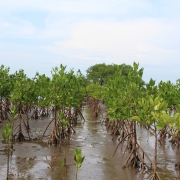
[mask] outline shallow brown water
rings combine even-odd
[[[85,117],[86,121],[85,123],[81,122],[75,127],[76,133],[71,135],[71,138],[67,141],[66,154],[66,167],[60,168],[59,164],[64,161],[65,153],[65,149],[64,145],[60,148],[56,147],[48,147],[46,142],[47,138],[44,139],[44,142],[35,141],[19,143],[17,142],[14,146],[14,151],[10,160],[10,179],[19,180],[33,180],[37,179],[48,180],[75,180],[76,169],[74,159],[74,150],[78,148],[82,149],[83,156],[85,156],[85,159],[81,168],[79,169],[78,180],[136,180],[147,179],[152,172],[143,173],[136,169],[121,169],[126,159],[128,154],[123,159],[122,156],[121,146],[117,151],[114,157],[112,156],[118,144],[117,140],[112,141],[112,137],[105,127],[101,125],[102,117],[96,120],[93,120],[87,107],[84,107],[83,113]],[[174,151],[167,139],[162,146],[158,144],[158,171],[162,179],[163,180],[173,180],[180,179],[179,172],[174,170],[174,165],[180,158],[179,151],[176,147]],[[154,137],[149,134],[145,129],[138,128],[138,141],[151,158],[153,158],[154,141]],[[6,152],[6,144],[2,142],[2,137],[0,137],[0,180],[6,180],[6,163],[7,159]],[[41,135],[41,133],[45,128],[49,121],[49,119],[44,119],[40,120],[30,120],[31,136],[35,137]],[[2,129],[4,122],[0,124],[0,129]],[[51,128],[49,128],[46,134],[49,134]],[[101,110],[105,110],[104,106]]]

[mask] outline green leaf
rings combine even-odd
[[[64,167],[64,162],[60,162],[60,166],[61,168]]]
[[[136,121],[140,122],[141,120],[139,116],[134,116],[129,119],[132,121]]]
[[[12,135],[12,129],[10,129],[12,128],[8,129],[7,133],[9,136]]]
[[[171,118],[168,113],[167,115],[166,112],[162,112],[160,115],[160,118],[162,122],[163,120],[165,124],[169,124],[171,122]]]
[[[165,125],[160,123],[158,123],[157,122],[156,127],[158,130],[162,130],[163,129]]]
[[[138,65],[135,61],[133,64],[133,66],[135,71],[139,70],[138,69]]]
[[[180,115],[180,113],[176,113],[173,117],[173,119],[172,117],[173,121],[177,121],[179,119]]]
[[[61,122],[62,126],[65,127],[67,126],[68,122],[68,120],[66,119],[62,119]]]
[[[2,134],[3,139],[6,140],[7,140],[7,135],[5,131],[3,131]]]
[[[83,162],[85,158],[85,155],[82,159],[81,163],[83,163]]]
[[[150,105],[153,106],[154,106],[154,103],[152,98],[149,98]]]
[[[157,116],[155,112],[151,111],[151,115],[154,117],[156,117]]]
[[[76,149],[75,152],[74,159],[76,163],[77,168],[80,168],[81,167],[85,157],[82,157],[82,153],[81,149]]]
[[[154,106],[154,110],[157,111],[159,110],[160,106],[160,104],[158,104]]]
[[[82,156],[79,154],[77,154],[76,157],[76,162],[79,163],[82,161]]]

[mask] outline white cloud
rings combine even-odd
[[[17,37],[15,38],[20,37],[26,37],[28,35],[32,35],[36,32],[36,28],[32,25],[32,23],[15,18],[11,18],[10,20],[5,20],[7,21],[0,19],[0,37]]]
[[[60,54],[64,53],[67,56],[73,58],[78,58],[84,60],[94,60],[94,61],[102,59],[103,60],[110,63],[125,63],[130,64],[134,61],[140,62],[140,64],[160,64],[163,62],[167,61],[167,56],[175,56],[179,58],[179,53],[173,50],[167,50],[167,49],[152,42],[158,37],[160,37],[160,41],[168,43],[164,38],[170,34],[170,36],[173,36],[174,28],[163,22],[157,19],[148,18],[135,21],[113,22],[86,22],[82,22],[77,24],[72,28],[71,32],[71,36],[69,40],[61,41],[57,41],[51,46],[40,46],[54,53]]]
[[[114,0],[110,1],[106,0],[85,0],[87,1],[81,0],[50,0],[52,1],[46,0],[37,0],[39,1],[33,0],[29,1],[19,0],[14,1],[10,0],[5,0],[7,1],[2,1],[1,4],[2,9],[6,8],[10,10],[16,9],[33,8],[46,10],[50,12],[72,13],[109,13],[113,12],[119,13],[123,13],[127,11],[127,8],[124,6],[127,5],[131,7],[134,4],[132,0],[127,3],[126,1],[122,0]],[[115,6],[119,4],[120,2],[121,6]],[[143,2],[142,0],[140,1]]]

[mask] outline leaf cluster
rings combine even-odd
[[[133,65],[133,69],[132,70],[128,72],[127,76],[122,76],[122,70],[118,71],[112,76],[108,82],[105,93],[104,98],[106,104],[108,108],[108,117],[112,120],[118,119],[123,120],[129,118],[135,114],[136,112],[136,105],[138,100],[142,95],[143,83],[142,76],[143,72],[143,68],[139,69],[139,64],[134,63]]]
[[[86,156],[82,157],[82,150],[80,149],[76,149],[74,153],[74,160],[76,163],[76,167],[79,168],[81,167],[83,162],[85,158],[85,157]]]
[[[2,132],[2,136],[4,140],[9,141],[9,138],[12,134],[12,125],[9,121],[4,127]]]

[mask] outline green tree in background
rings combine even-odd
[[[132,71],[132,66],[124,64],[119,65],[115,64],[107,65],[105,63],[101,64],[97,64],[92,66],[88,68],[86,72],[87,72],[86,78],[87,76],[87,81],[93,83],[98,83],[102,85],[108,84],[107,83],[107,82],[112,75],[117,71],[121,70],[122,71],[122,75],[127,76],[129,71]]]

